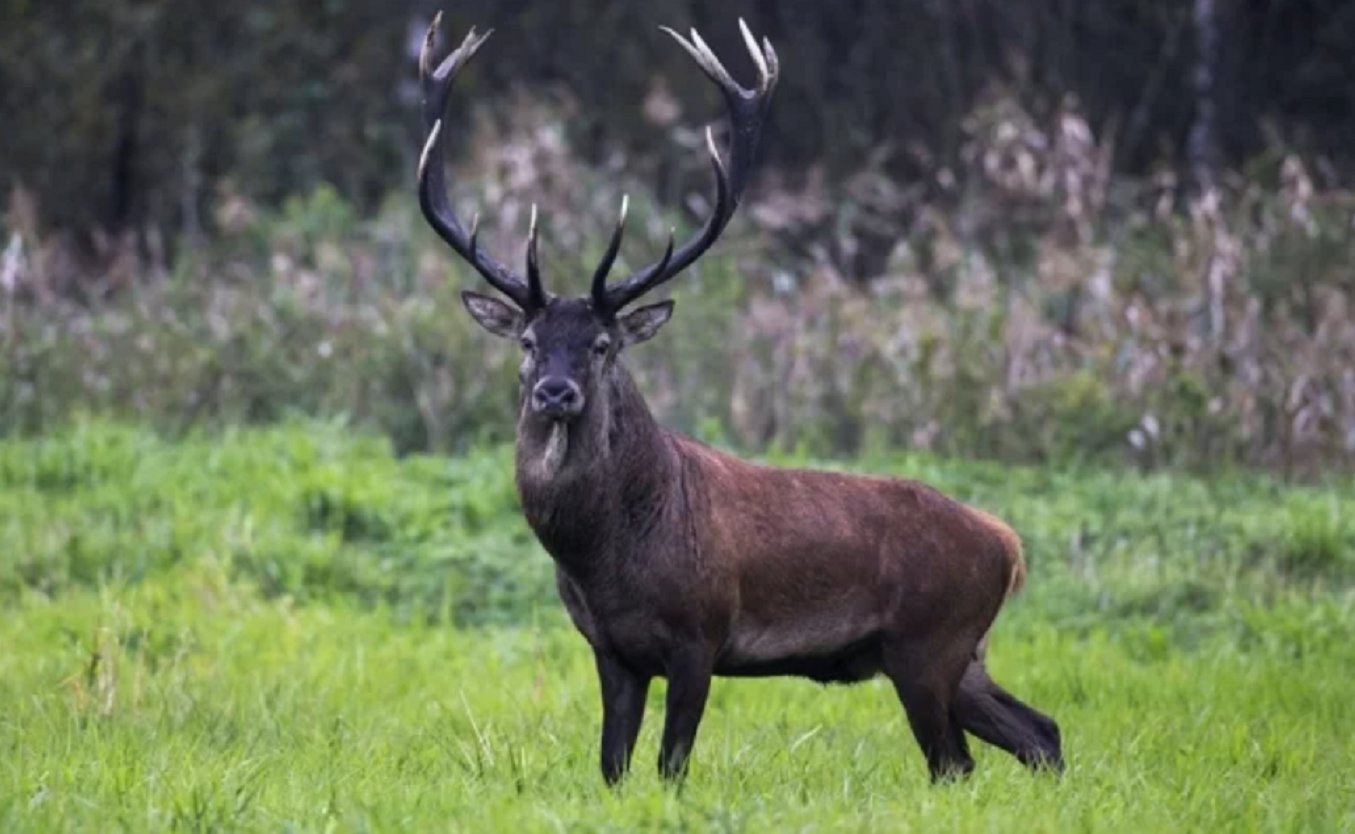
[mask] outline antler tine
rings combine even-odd
[[[622,241],[628,213],[628,195],[623,194],[616,225],[607,247],[599,264],[594,273],[591,286],[591,294],[595,308],[600,310],[606,308],[606,280],[618,254]]]
[[[775,53],[769,41],[765,37],[761,48],[743,18],[739,18],[739,27],[746,46],[758,70],[759,76],[758,91],[765,91],[769,85],[775,83],[776,78],[779,67]]]
[[[425,82],[431,71],[431,60],[437,33],[440,28],[442,17],[442,11],[438,10],[435,14],[425,35],[419,58],[420,79],[421,83]]]
[[[493,31],[478,34],[472,27],[459,47],[434,68],[433,51],[442,16],[440,12],[435,15],[426,35],[419,59],[420,77],[424,95],[424,121],[429,132],[420,159],[418,174],[418,195],[421,208],[429,224],[446,243],[481,274],[486,281],[525,310],[535,308],[544,297],[537,277],[534,290],[523,278],[488,254],[481,252],[477,245],[478,215],[474,218],[469,236],[457,219],[448,197],[444,162],[445,118],[452,83],[457,74],[474,56]]]
[[[768,70],[768,74],[767,85],[769,89],[778,81],[780,69],[779,62],[779,58],[769,39],[764,37],[762,42],[764,55]]]
[[[675,239],[676,229],[670,227],[670,231],[664,253],[660,260],[655,264],[648,268],[645,273],[646,277],[645,282],[652,281],[654,276],[663,274],[671,262],[674,255]]]
[[[676,40],[706,74],[713,81],[724,90],[737,89],[738,85],[694,28],[690,29],[690,41],[668,27],[660,27]]]
[[[546,304],[546,296],[542,283],[540,271],[538,249],[538,208],[534,202],[531,207],[527,255],[527,286],[532,304],[540,307]]]
[[[680,273],[713,245],[729,222],[741,198],[751,166],[762,126],[779,73],[779,61],[769,42],[765,38],[761,48],[745,23],[740,19],[741,34],[760,75],[756,89],[745,89],[735,81],[694,28],[689,40],[668,27],[659,27],[675,40],[722,92],[726,102],[731,129],[731,152],[727,169],[714,143],[713,131],[707,129],[707,144],[716,183],[715,207],[696,236],[673,252],[671,241],[662,260],[633,274],[605,290],[606,308],[614,312]]]

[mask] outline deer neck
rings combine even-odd
[[[615,558],[627,558],[626,545],[635,539],[634,523],[662,501],[677,469],[674,450],[665,429],[656,422],[629,373],[619,365],[608,379],[608,390],[601,402],[590,403],[581,417],[567,425],[543,419],[523,408],[519,421],[516,450],[516,481],[523,512],[545,549],[570,572],[581,579]]]

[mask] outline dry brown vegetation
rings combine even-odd
[[[961,163],[904,183],[883,173],[896,149],[882,147],[849,176],[765,168],[718,251],[674,284],[680,312],[663,341],[635,353],[645,388],[662,417],[679,427],[753,447],[775,444],[844,453],[886,443],[1010,459],[1085,459],[1210,468],[1243,463],[1300,475],[1355,461],[1355,266],[1355,195],[1332,184],[1320,165],[1277,154],[1197,195],[1166,174],[1141,180],[1110,176],[1114,134],[1097,135],[1071,101],[1043,120],[1002,96],[992,96],[966,118]],[[271,421],[292,412],[344,417],[390,434],[402,448],[446,449],[509,436],[514,356],[465,321],[452,290],[474,280],[421,226],[411,191],[394,193],[377,215],[365,219],[327,188],[270,210],[222,187],[214,203],[218,239],[184,247],[171,264],[155,234],[101,239],[94,258],[42,229],[32,195],[17,189],[10,194],[0,266],[0,432],[32,431],[81,411],[136,415],[172,428],[199,422]],[[652,260],[678,208],[657,208],[652,193],[676,194],[688,218],[701,215],[708,175],[689,127],[671,126],[663,160],[615,155],[596,168],[579,162],[568,140],[569,107],[525,100],[474,121],[458,204],[482,211],[487,245],[517,258],[531,201],[544,210],[543,256],[553,287],[581,292],[624,189],[637,207],[623,259]]]

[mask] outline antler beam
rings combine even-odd
[[[716,206],[696,236],[674,251],[673,234],[662,259],[607,287],[605,279],[619,248],[625,217],[625,202],[610,245],[594,277],[592,295],[595,308],[613,313],[671,279],[693,263],[715,243],[732,217],[741,199],[752,165],[761,130],[779,74],[779,61],[770,41],[764,38],[760,46],[741,18],[739,24],[743,38],[758,72],[758,83],[754,89],[746,89],[736,82],[696,31],[691,29],[690,40],[666,27],[660,28],[676,40],[724,95],[731,127],[731,150],[729,167],[725,166],[716,147],[712,130],[707,129],[707,146],[716,182]]]
[[[441,19],[440,11],[434,18],[426,35],[420,58],[420,73],[424,96],[424,121],[428,134],[419,163],[418,188],[420,206],[428,222],[445,242],[483,276],[487,282],[526,311],[543,308],[549,299],[542,286],[536,254],[537,248],[536,210],[534,206],[528,245],[528,264],[526,280],[477,246],[478,214],[474,217],[469,235],[457,219],[448,198],[445,169],[445,121],[452,81],[490,36],[492,29],[479,36],[472,28],[460,46],[433,68],[433,49]]]

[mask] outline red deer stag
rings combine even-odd
[[[765,467],[725,454],[657,423],[619,355],[652,338],[674,311],[671,300],[622,311],[687,268],[715,243],[739,204],[779,69],[770,42],[759,44],[739,21],[760,80],[752,91],[737,84],[694,30],[689,40],[665,28],[722,92],[730,116],[732,145],[727,166],[706,132],[716,186],[714,210],[694,238],[675,250],[672,235],[661,259],[615,284],[606,280],[622,241],[626,201],[586,297],[558,298],[542,288],[534,209],[523,277],[477,247],[478,215],[467,232],[448,205],[443,155],[450,84],[490,35],[471,34],[435,68],[431,53],[439,21],[433,20],[421,59],[427,139],[420,162],[418,192],[425,218],[445,241],[511,303],[467,290],[461,297],[471,316],[491,334],[519,341],[523,352],[516,440],[516,484],[524,516],[556,566],[558,589],[569,615],[594,651],[602,698],[601,771],[611,785],[629,769],[651,679],[664,676],[669,682],[658,770],[667,779],[685,774],[713,676],[797,675],[823,683],[862,681],[883,672],[893,683],[934,779],[972,771],[965,731],[1012,753],[1028,766],[1063,768],[1057,723],[1001,689],[984,671],[986,636],[1005,599],[1021,586],[1026,572],[1018,536],[1002,522],[919,483],[891,478]]]

